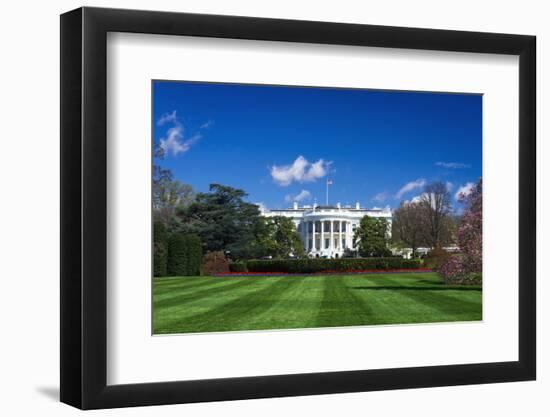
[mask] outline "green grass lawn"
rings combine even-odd
[[[482,320],[482,292],[480,286],[446,286],[435,273],[402,274],[263,277],[191,277],[155,278],[153,284],[153,326],[155,334],[246,330],[309,328],[385,324],[419,323]]]

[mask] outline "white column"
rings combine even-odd
[[[304,222],[305,226],[305,244],[306,254],[309,253],[309,222],[307,221]]]
[[[312,242],[312,246],[313,250],[316,250],[316,248],[315,225],[316,221],[315,220],[311,223],[313,223],[312,230],[313,237]]]
[[[320,249],[322,253],[324,250],[324,244],[325,246],[324,237],[324,221],[321,221],[320,225],[321,225],[320,243]]]
[[[341,219],[339,222],[339,224],[338,247],[342,250],[343,250],[342,243],[342,235],[343,237],[342,230],[342,225],[343,223]]]
[[[351,249],[352,237],[351,226],[351,222],[348,221],[346,225],[346,246]]]
[[[333,225],[333,220],[330,220],[330,243],[329,247],[332,255],[332,252],[334,248],[334,242]]]
[[[350,249],[354,249],[353,246],[353,238],[354,234],[352,224],[352,222],[350,222],[349,225],[349,245]]]

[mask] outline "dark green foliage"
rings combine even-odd
[[[187,263],[187,275],[193,276],[200,275],[201,266],[202,262],[202,246],[201,241],[199,237],[195,235],[186,235],[188,252]]]
[[[248,270],[246,262],[240,261],[236,262],[233,262],[229,264],[230,272],[248,272]]]
[[[168,247],[168,233],[165,226],[163,222],[159,221],[155,221],[153,227],[153,276],[167,276]]]
[[[187,207],[178,210],[178,217],[181,223],[181,231],[196,234],[200,237],[206,252],[213,251],[228,251],[232,253],[239,250],[250,242],[254,240],[254,232],[256,225],[260,220],[260,214],[258,206],[244,201],[247,194],[241,190],[218,184],[211,184],[209,193],[198,193],[194,202]]]
[[[249,272],[269,272],[292,273],[314,273],[328,271],[335,271],[340,272],[351,271],[374,270],[401,269],[411,269],[420,268],[420,260],[409,260],[398,257],[385,257],[383,258],[359,258],[353,259],[349,258],[331,259],[308,258],[304,259],[278,260],[250,260],[246,262],[247,267]]]
[[[187,262],[188,254],[187,241],[184,234],[175,233],[170,236],[168,243],[168,252],[167,275],[170,276],[183,276],[187,275]]]
[[[169,276],[186,276],[199,275],[202,258],[202,249],[200,240],[197,236],[178,233],[173,233],[168,240],[168,251],[167,274]]]
[[[377,218],[368,216],[364,216],[361,220],[360,224],[355,233],[355,238],[358,242],[359,255],[366,257],[387,257],[391,255],[391,251],[388,249],[389,237],[389,228],[387,220],[384,218]]]
[[[225,273],[230,272],[229,263],[223,251],[215,251],[209,252],[203,257],[202,267],[201,267],[203,275],[211,275],[219,273]]]
[[[305,251],[302,244],[300,236],[296,229],[294,222],[289,218],[281,216],[275,216],[268,218],[260,217],[258,221],[255,225],[253,234],[254,238],[250,241],[244,243],[241,247],[232,246],[230,249],[232,259],[251,259],[269,256],[276,258],[289,258],[291,255],[295,257],[301,257],[305,256]]]

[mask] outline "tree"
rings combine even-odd
[[[271,231],[271,238],[274,243],[274,249],[271,255],[278,258],[287,258],[291,256],[303,257],[306,254],[299,234],[292,219],[281,216],[276,216],[266,219],[269,228],[267,229]]]
[[[192,276],[196,276],[200,275],[202,260],[202,245],[200,239],[197,235],[187,235],[186,238],[187,249],[188,253],[187,258],[187,263],[186,267],[187,271],[187,275]]]
[[[178,209],[177,216],[180,221],[178,228],[182,231],[196,234],[200,237],[203,244],[203,252],[212,251],[239,251],[256,238],[255,234],[259,228],[260,214],[258,207],[254,204],[249,203],[243,200],[247,195],[244,191],[219,184],[210,184],[209,192],[196,194],[195,201],[188,206]]]
[[[448,218],[452,208],[450,194],[446,184],[442,182],[434,182],[427,185],[419,199],[419,203],[423,210],[426,224],[425,231],[425,235],[426,243],[433,248],[440,247],[448,242],[449,236],[446,229],[449,225]]]
[[[458,231],[458,243],[464,257],[465,269],[469,272],[481,272],[482,268],[482,179],[480,178],[478,182],[468,195],[460,195],[458,200],[465,204],[465,210]]]
[[[200,240],[196,235],[192,235],[180,233],[173,233],[168,240],[168,250],[167,275],[172,276],[193,276],[200,275],[200,269],[202,261],[202,248]]]
[[[176,210],[189,206],[194,199],[195,194],[191,185],[185,184],[178,180],[174,180],[170,170],[164,169],[155,165],[153,168],[153,191],[152,195],[154,216],[170,228],[174,227],[173,223],[175,219]]]
[[[458,244],[460,248],[460,253],[452,256],[449,259],[439,270],[440,274],[444,277],[446,282],[451,283],[463,282],[464,283],[481,283],[482,261],[482,179],[480,178],[478,182],[468,195],[464,194],[459,195],[459,201],[465,204],[465,210],[458,228]]]
[[[183,276],[187,275],[188,250],[187,246],[187,242],[184,235],[179,233],[173,233],[168,240],[168,251],[167,274],[170,276]]]
[[[368,216],[364,216],[361,220],[360,224],[355,233],[355,240],[356,240],[360,255],[366,257],[381,257],[391,255],[391,252],[388,248],[388,221],[384,218],[377,218]]]
[[[160,276],[167,276],[168,247],[168,235],[165,224],[158,220],[154,222],[153,229],[153,275],[157,277]]]
[[[424,210],[421,204],[417,202],[402,202],[398,209],[395,210],[393,214],[392,229],[392,239],[393,243],[399,244],[412,248],[412,258],[416,257],[416,252],[417,248],[424,244],[425,240],[424,227],[425,229],[424,214]]]

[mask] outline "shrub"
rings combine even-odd
[[[188,254],[187,259],[187,275],[192,276],[196,276],[200,275],[202,260],[202,246],[200,238],[196,235],[186,235],[187,243]]]
[[[327,271],[339,271],[343,272],[348,271],[373,270],[402,269],[415,269],[420,267],[420,260],[410,260],[394,257],[387,257],[385,258],[354,258],[322,259],[316,258],[312,259],[270,260],[250,260],[246,262],[247,267],[249,272],[270,272],[293,273],[313,273]]]
[[[225,273],[230,272],[229,263],[225,256],[224,251],[212,251],[214,252],[209,252],[203,257],[202,268],[202,273],[205,275],[211,275],[219,273]]]
[[[448,261],[451,256],[451,254],[445,250],[441,248],[434,248],[429,252],[424,259],[424,266],[433,270],[438,271],[444,263]]]
[[[170,236],[168,243],[168,251],[167,274],[170,276],[182,276],[187,275],[188,253],[187,240],[183,234],[175,233]]]
[[[247,264],[244,262],[240,261],[238,262],[234,262],[229,264],[229,266],[230,272],[248,272]]]
[[[159,221],[155,221],[153,225],[153,276],[157,277],[160,276],[167,276],[168,247],[168,233],[165,226],[163,222]]]
[[[191,276],[200,275],[200,270],[202,259],[202,248],[200,239],[195,235],[187,235],[179,233],[173,233],[168,240],[168,251],[167,274],[170,276]]]
[[[447,261],[440,267],[439,273],[447,284],[464,284],[481,285],[482,281],[482,274],[479,272],[473,272],[469,270],[469,265],[468,258],[462,254],[457,254],[449,257]]]

